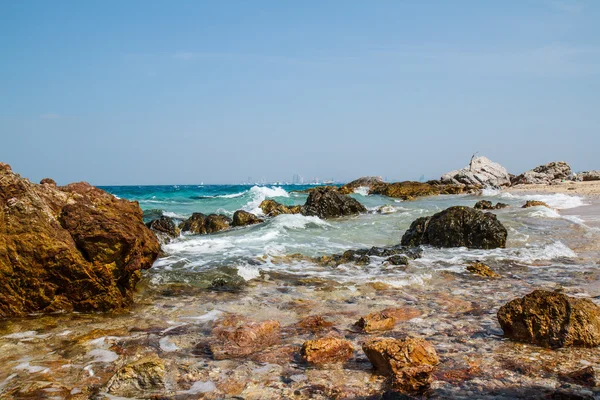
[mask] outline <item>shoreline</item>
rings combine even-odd
[[[590,197],[596,198],[600,198],[600,181],[589,181],[581,182],[569,181],[553,184],[521,184],[505,188],[502,189],[502,192],[517,193],[560,193]]]

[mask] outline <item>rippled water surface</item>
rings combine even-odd
[[[440,196],[407,201],[368,195],[361,189],[352,195],[370,210],[363,215],[326,221],[299,215],[280,215],[262,224],[209,235],[183,235],[164,246],[165,255],[144,275],[134,307],[127,313],[115,315],[56,315],[6,321],[0,328],[0,359],[6,367],[0,371],[0,398],[150,398],[153,394],[178,398],[356,398],[380,395],[386,388],[384,379],[375,375],[359,346],[369,336],[357,333],[351,326],[360,316],[389,307],[408,307],[419,316],[399,323],[388,335],[416,334],[433,342],[442,359],[428,398],[534,398],[565,390],[587,396],[599,395],[593,389],[566,384],[560,375],[587,365],[600,365],[598,349],[549,350],[506,341],[494,315],[504,302],[538,288],[557,289],[598,302],[600,291],[598,267],[600,260],[600,204],[597,200],[565,195],[529,195],[487,192],[482,196]],[[351,249],[398,244],[403,233],[414,219],[457,205],[471,206],[483,199],[510,204],[508,208],[494,211],[509,231],[507,249],[481,250],[424,248],[423,257],[404,267],[389,266],[374,257],[368,265],[345,264],[334,268],[313,263],[308,257],[339,253]],[[107,187],[116,196],[138,201],[148,220],[164,214],[182,220],[194,212],[231,214],[239,208],[260,214],[259,203],[267,197],[286,204],[304,204],[307,195],[292,191],[306,187],[194,186],[164,186],[160,187]],[[287,332],[278,346],[243,359],[216,361],[202,349],[213,328],[229,317],[253,320],[277,319]],[[315,335],[286,329],[308,315],[321,315],[334,324],[334,333],[353,341],[356,356],[346,365],[328,368],[310,368],[297,359],[298,346]],[[107,383],[116,370],[142,357],[157,357],[168,367],[163,388],[141,388],[133,393],[109,393]],[[481,259],[503,277],[499,279],[484,279],[465,272],[467,262]],[[526,200],[543,200],[552,207],[521,208]],[[227,292],[210,286],[218,276],[226,281]],[[306,257],[286,257],[298,253]]]

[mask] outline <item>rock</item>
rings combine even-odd
[[[309,195],[304,206],[302,208],[302,214],[308,216],[317,216],[324,219],[358,214],[367,211],[365,207],[356,200],[346,195],[341,194],[333,190],[319,188],[312,191]]]
[[[411,200],[420,197],[440,194],[440,190],[439,187],[425,183],[409,181],[404,182],[386,183],[381,182],[373,185],[370,191],[370,194],[377,194],[395,198],[400,198],[404,200]]]
[[[168,243],[171,238],[177,238],[180,234],[180,230],[175,224],[174,219],[164,216],[162,216],[157,219],[151,221],[146,224],[146,226],[156,233],[157,237],[161,243]]]
[[[296,331],[296,334],[312,333],[316,333],[324,331],[328,329],[334,325],[330,322],[325,320],[322,316],[318,315],[312,315],[304,318],[294,325],[294,331]]]
[[[428,388],[432,381],[432,373],[439,361],[435,348],[430,343],[423,339],[410,337],[405,339],[383,338],[376,338],[364,343],[362,347],[369,360],[378,373],[392,377],[392,386],[397,390],[404,392],[422,392]]]
[[[110,379],[107,385],[107,389],[109,393],[124,396],[132,396],[139,395],[141,391],[150,391],[164,388],[166,369],[162,360],[155,355],[151,355],[126,365],[118,370]]]
[[[500,202],[495,205],[493,205],[491,201],[485,200],[481,200],[476,203],[473,208],[475,209],[482,210],[489,210],[500,209],[508,207],[508,204],[502,203],[500,203]]]
[[[449,172],[443,175],[440,179],[441,183],[452,184],[480,185],[486,187],[497,187],[510,186],[511,182],[509,173],[504,167],[497,163],[493,162],[485,157],[481,156],[472,159],[470,165],[462,169]]]
[[[370,176],[366,177],[362,177],[348,183],[339,188],[340,193],[345,194],[349,194],[354,193],[355,189],[362,187],[366,187],[370,189],[379,184],[383,183],[383,179],[381,177]]]
[[[268,199],[261,202],[259,206],[263,211],[266,216],[274,217],[283,214],[299,214],[302,210],[301,206],[286,206],[275,201],[270,199]]]
[[[235,227],[251,225],[260,223],[265,222],[253,214],[243,210],[239,210],[234,213],[232,222],[232,226]]]
[[[57,185],[55,181],[53,179],[49,178],[43,178],[40,182],[41,186],[42,185],[46,184],[49,185],[53,187],[56,187]]]
[[[488,266],[480,262],[475,262],[467,266],[467,271],[479,276],[486,277],[498,278],[501,276],[495,272]]]
[[[560,181],[568,179],[572,174],[571,167],[566,162],[560,161],[558,162],[552,162],[548,164],[542,165],[515,177],[512,180],[512,185],[523,184],[548,184],[555,181]]]
[[[384,312],[373,312],[364,317],[361,317],[355,324],[355,326],[365,333],[369,333],[378,331],[392,330],[396,322],[394,317]]]
[[[528,200],[522,207],[522,208],[526,208],[538,206],[543,206],[548,208],[552,208],[549,205],[542,201],[530,200]]]
[[[561,293],[542,290],[537,290],[521,298],[515,299],[500,308],[497,314],[498,320],[506,336],[515,340],[552,348],[566,347],[570,346],[593,347],[600,345],[600,308],[588,299],[575,298],[567,296]]]
[[[565,374],[561,375],[560,378],[565,381],[583,386],[594,387],[598,387],[598,378],[596,372],[592,366],[587,366],[587,367]]]
[[[368,265],[371,261],[371,256],[376,257],[387,258],[383,261],[395,265],[407,265],[410,259],[414,260],[421,257],[423,251],[419,248],[396,245],[387,247],[373,247],[369,249],[348,250],[341,254],[335,254],[331,256],[324,256],[313,259],[313,261],[325,266],[336,266],[351,262],[361,265]]]
[[[399,265],[408,265],[409,261],[408,257],[404,255],[393,255],[385,260],[385,262],[389,263],[389,264],[398,266]]]
[[[421,217],[413,222],[402,238],[401,245],[406,246],[431,245],[437,247],[463,247],[485,249],[504,248],[506,244],[507,230],[493,213],[486,213],[463,206],[453,206],[430,217]]]
[[[304,343],[301,350],[301,355],[304,361],[309,363],[318,365],[322,364],[341,363],[346,361],[352,357],[354,349],[350,341],[333,337],[325,337],[314,340],[309,340]]]
[[[600,180],[600,171],[596,170],[592,170],[594,171],[587,171],[579,173],[576,175],[576,179],[580,181],[596,181]]]
[[[36,185],[12,172],[8,164],[1,164],[0,169],[0,297],[0,317],[21,316],[31,313],[40,313],[75,310],[84,312],[118,310],[131,304],[135,285],[140,279],[140,269],[150,269],[160,250],[160,246],[154,234],[143,224],[142,213],[138,203],[120,199],[86,183],[75,183],[58,188],[48,184]]]
[[[209,234],[229,229],[231,223],[231,219],[223,215],[211,214],[207,216],[201,213],[193,213],[191,217],[181,223],[179,227],[182,231],[197,234]]]
[[[278,321],[271,320],[262,322],[250,322],[236,328],[221,330],[218,334],[217,341],[209,346],[215,360],[243,357],[265,349],[278,343],[280,339],[280,325]]]

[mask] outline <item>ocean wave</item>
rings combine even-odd
[[[172,218],[177,219],[183,220],[187,219],[187,217],[183,215],[175,213],[175,212],[164,211],[162,215]]]
[[[315,216],[306,216],[299,214],[283,214],[276,217],[268,223],[277,229],[304,229],[310,227],[331,227],[331,224]]]
[[[545,194],[535,194],[525,195],[506,192],[500,195],[501,198],[527,201],[530,200],[543,201],[551,207],[558,209],[568,209],[588,205],[584,201],[582,197],[564,194],[565,193]]]
[[[288,192],[284,189],[280,187],[276,186],[269,187],[265,186],[254,186],[248,191],[252,199],[241,208],[244,210],[250,212],[257,215],[263,215],[263,210],[258,207],[265,199],[269,198],[273,198],[282,197],[289,198],[290,196]]]
[[[361,186],[354,189],[354,193],[364,196],[368,196],[369,194],[369,187]]]

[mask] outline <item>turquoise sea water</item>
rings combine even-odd
[[[588,207],[585,198],[561,194],[525,195],[488,191],[480,195],[455,195],[427,197],[408,202],[377,195],[367,195],[366,188],[359,188],[352,196],[365,205],[369,211],[363,215],[327,220],[299,215],[283,215],[267,220],[262,224],[206,235],[194,235],[184,234],[162,247],[166,255],[159,259],[150,273],[154,282],[175,281],[193,282],[200,273],[223,267],[236,268],[239,275],[249,280],[266,271],[276,270],[291,273],[330,278],[340,281],[381,281],[398,286],[422,284],[430,278],[432,272],[441,270],[462,271],[465,263],[476,259],[532,263],[544,260],[554,260],[559,263],[578,256],[573,249],[582,241],[598,237],[597,229],[589,226],[573,212]],[[366,267],[348,265],[332,269],[301,261],[282,264],[273,262],[276,258],[296,253],[308,256],[317,256],[339,253],[351,249],[398,244],[403,233],[416,218],[434,213],[454,205],[472,206],[481,199],[510,204],[509,208],[494,211],[509,231],[507,248],[489,251],[426,248],[423,258],[414,263],[416,269],[409,272],[384,266],[379,259]],[[181,221],[195,212],[224,214],[230,216],[239,208],[261,215],[259,204],[265,199],[272,199],[288,205],[304,204],[308,194],[296,192],[311,186],[173,185],[169,186],[126,186],[102,188],[116,196],[139,202],[147,221],[165,215]],[[531,199],[545,200],[553,209],[544,207],[520,208],[525,201]]]

